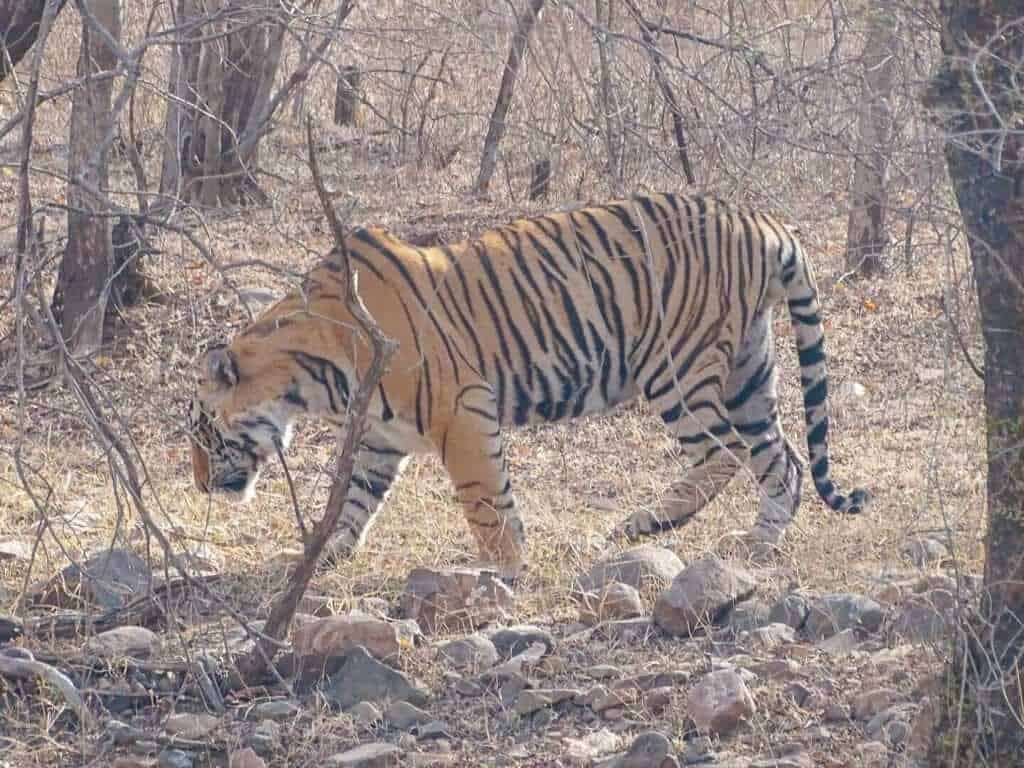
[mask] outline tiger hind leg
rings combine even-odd
[[[775,365],[775,348],[771,325],[771,312],[767,311],[755,318],[741,348],[726,384],[726,405],[736,429],[750,447],[749,466],[759,485],[760,501],[757,518],[747,537],[754,542],[777,544],[796,513],[801,497],[802,465],[794,449],[785,436],[779,418],[777,404],[777,371]]]
[[[748,461],[749,453],[747,446],[731,423],[730,416],[721,394],[723,377],[714,373],[715,367],[724,372],[724,366],[694,366],[702,371],[700,383],[683,397],[682,388],[686,385],[679,381],[670,381],[659,389],[655,387],[656,396],[650,398],[652,404],[676,439],[690,465],[683,479],[673,484],[658,508],[637,510],[621,528],[627,538],[632,539],[679,527],[687,523],[727,486],[741,466]]]

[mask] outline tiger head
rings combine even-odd
[[[229,347],[218,345],[207,350],[200,362],[197,386],[190,405],[187,421],[191,444],[191,457],[195,486],[204,493],[221,492],[232,500],[245,503],[251,500],[263,464],[279,451],[284,451],[290,442],[295,414],[272,396],[268,398],[254,397],[253,387],[244,380],[237,355]]]

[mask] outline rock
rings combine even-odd
[[[178,749],[168,749],[161,750],[157,757],[157,761],[160,768],[192,768],[194,761],[194,754]]]
[[[361,701],[352,707],[349,712],[354,718],[358,724],[366,728],[372,727],[378,724],[382,719],[381,711],[372,703],[367,701]],[[401,704],[405,702],[397,702]]]
[[[299,706],[293,702],[281,699],[263,702],[254,707],[253,712],[254,717],[259,720],[266,719],[276,721],[281,721],[294,719],[300,712]]]
[[[806,754],[800,753],[780,757],[764,758],[755,760],[749,764],[749,768],[814,768],[814,764]]]
[[[220,723],[219,718],[205,713],[173,713],[166,720],[164,727],[168,734],[191,740],[200,740],[212,733]]]
[[[595,665],[585,669],[584,673],[591,678],[596,680],[611,679],[617,679],[623,676],[622,670],[612,665]]]
[[[616,581],[608,582],[600,591],[586,593],[582,596],[579,619],[583,624],[590,626],[604,621],[636,618],[643,615],[643,604],[639,591],[632,586]]]
[[[553,706],[579,695],[580,691],[574,689],[562,688],[541,689],[530,689],[522,691],[516,700],[513,710],[521,716],[529,715],[544,708]]]
[[[400,759],[401,751],[397,746],[384,743],[371,743],[362,745],[338,754],[329,757],[324,765],[328,768],[392,768],[400,765]]]
[[[775,659],[753,665],[748,668],[757,675],[767,680],[777,680],[781,681],[790,680],[798,675],[800,671],[800,667],[798,663],[791,659]]]
[[[450,730],[444,722],[437,720],[432,720],[417,727],[416,732],[418,741],[445,739],[451,738]]]
[[[129,626],[121,626],[98,634],[88,640],[86,646],[87,650],[95,655],[106,659],[127,657],[142,659],[149,658],[160,645],[160,638],[152,631],[143,627]]]
[[[795,642],[795,629],[785,624],[774,623],[745,633],[739,638],[745,647],[754,650],[770,650],[784,644]]]
[[[845,629],[853,629],[871,633],[878,630],[884,618],[884,610],[878,602],[864,595],[842,593],[823,596],[812,603],[805,627],[812,638],[819,640],[826,639]]]
[[[882,741],[892,748],[902,751],[911,733],[911,727],[910,723],[914,716],[917,708],[914,704],[898,704],[882,710],[872,716],[865,727],[865,732],[870,739]]]
[[[344,615],[327,617],[309,622],[296,629],[293,634],[293,649],[301,659],[316,659],[315,663],[323,664],[324,660],[341,655],[345,651],[357,645],[365,647],[375,658],[386,660],[397,656],[403,645],[399,626],[365,613],[354,611]],[[411,640],[407,639],[406,647],[411,647]]]
[[[714,623],[727,613],[734,605],[753,594],[756,584],[755,578],[739,565],[722,560],[714,555],[707,555],[687,567],[676,576],[671,585],[658,599],[654,611],[654,620],[663,630],[673,635],[690,635],[699,628]]]
[[[625,754],[611,761],[601,764],[609,768],[666,768],[671,765],[678,765],[672,755],[672,745],[670,740],[664,735],[656,731],[648,731],[640,734],[635,738]]]
[[[473,630],[487,623],[505,618],[513,603],[513,592],[493,571],[477,569],[459,568],[438,571],[417,567],[409,575],[399,604],[403,617],[416,620],[424,632],[431,634],[442,630]]]
[[[406,701],[397,701],[390,705],[385,712],[385,718],[389,725],[400,730],[410,731],[417,726],[432,720],[432,715]]]
[[[879,688],[860,693],[854,699],[852,707],[853,716],[860,720],[867,720],[886,709],[894,702],[900,699],[901,695],[895,690],[884,688]]]
[[[427,694],[412,685],[404,674],[385,665],[377,660],[362,646],[357,646],[344,652],[342,663],[338,671],[320,684],[319,688],[327,700],[338,709],[347,709],[362,701],[407,701],[421,707],[427,700]]]
[[[505,662],[486,671],[479,676],[480,681],[495,681],[523,675],[524,671],[537,666],[547,652],[545,644],[540,643],[534,643],[525,650],[517,654]]]
[[[529,687],[529,681],[521,675],[516,674],[510,677],[501,684],[499,691],[499,699],[504,707],[511,707],[517,701],[521,693]]]
[[[31,541],[11,538],[6,538],[0,541],[0,562],[7,561],[21,561],[26,562],[32,558],[33,545]]]
[[[245,744],[261,756],[270,755],[277,750],[280,742],[280,726],[272,720],[263,720],[245,737]]]
[[[859,642],[854,629],[845,629],[818,643],[816,647],[830,655],[837,656],[845,655],[854,651],[857,647]]]
[[[917,568],[923,568],[932,563],[940,561],[951,556],[948,547],[942,540],[934,536],[919,536],[913,538],[903,547],[902,552]]]
[[[832,702],[824,708],[823,717],[826,722],[837,723],[843,723],[848,722],[851,718],[849,708],[842,704],[837,702]]]
[[[593,760],[618,749],[621,743],[621,737],[605,727],[597,731],[589,733],[579,739],[567,738],[563,741],[564,747],[563,752],[573,765],[589,766]]]
[[[94,604],[106,610],[114,610],[122,607],[134,598],[145,593],[152,580],[152,573],[146,562],[129,550],[118,548],[113,548],[91,556],[81,565],[72,563],[51,579],[33,599],[35,603],[63,607],[79,607],[85,604]]]
[[[228,768],[266,768],[266,762],[250,748],[246,748],[231,752],[228,764]]]
[[[931,643],[949,636],[954,626],[955,597],[945,589],[934,589],[922,594],[912,594],[899,607],[890,629],[891,633],[899,638],[913,642]]]
[[[543,644],[545,655],[553,651],[556,643],[554,636],[548,631],[532,625],[515,625],[500,628],[488,633],[488,639],[492,642],[501,658],[508,659],[523,652],[535,644]]]
[[[756,709],[752,696],[738,673],[732,670],[720,670],[707,675],[691,690],[688,699],[687,712],[699,730],[705,733],[722,735],[730,733],[744,720],[753,715]]]
[[[768,606],[762,601],[755,599],[751,599],[735,606],[728,616],[728,625],[736,634],[757,629],[769,624],[770,611]]]
[[[910,732],[907,736],[906,745],[907,754],[913,759],[922,760],[926,759],[933,741],[938,715],[938,708],[931,697],[927,696],[921,700],[920,705],[911,723]]]
[[[439,650],[439,657],[450,666],[461,671],[475,672],[489,668],[498,662],[499,654],[494,644],[490,639],[479,634],[475,634],[448,642],[441,646]]]
[[[574,590],[581,593],[599,593],[610,581],[620,582],[640,591],[653,593],[660,592],[666,588],[683,568],[683,563],[674,552],[666,548],[650,545],[641,545],[623,551],[595,565],[584,575],[577,579]]]
[[[803,628],[810,612],[810,603],[807,597],[797,592],[792,592],[785,595],[773,605],[769,613],[769,621],[773,623],[781,623],[787,625],[798,631]]]
[[[645,707],[653,712],[659,711],[667,707],[671,702],[674,689],[670,686],[664,686],[651,689],[644,695],[643,700]]]
[[[877,741],[864,743],[859,745],[857,749],[860,759],[857,765],[866,768],[881,768],[889,765],[889,751],[886,745]]]
[[[595,636],[601,639],[630,645],[643,644],[661,633],[660,629],[651,618],[645,618],[626,619],[601,623],[595,630]]]

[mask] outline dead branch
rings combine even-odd
[[[344,230],[335,213],[322,179],[317,159],[311,118],[307,116],[306,128],[309,163],[313,180],[335,241],[333,257],[339,261],[347,277],[346,306],[371,341],[372,359],[349,404],[349,416],[340,440],[335,476],[324,513],[304,543],[303,559],[291,575],[289,586],[273,606],[263,630],[264,638],[257,640],[255,649],[238,664],[239,684],[250,684],[261,676],[272,658],[278,644],[267,641],[282,641],[314,573],[320,556],[337,527],[355,466],[355,458],[365,430],[365,424],[371,399],[398,344],[386,336],[369,313],[358,293],[357,276],[351,267],[345,242]]]
[[[29,656],[28,658],[11,656],[0,652],[0,675],[15,679],[27,679],[40,678],[51,684],[61,695],[74,712],[83,726],[92,726],[94,720],[81,695],[70,679],[61,671],[49,665],[32,658],[28,652],[21,649],[16,650]]]

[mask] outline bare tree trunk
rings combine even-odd
[[[361,77],[358,67],[350,64],[341,68],[337,81],[333,113],[333,121],[335,125],[340,126],[350,125],[356,123],[356,118]]]
[[[112,268],[111,221],[104,216],[105,206],[73,180],[79,178],[94,189],[105,190],[108,186],[107,152],[102,152],[93,164],[89,164],[95,149],[102,144],[106,116],[111,110],[113,80],[106,79],[81,85],[74,91],[70,124],[67,201],[69,206],[68,221],[68,243],[60,267],[54,303],[59,312],[62,333],[71,351],[78,355],[91,353],[100,347]],[[117,62],[115,54],[83,18],[77,73],[79,77],[114,68]],[[120,38],[120,5],[118,0],[83,0],[83,5],[116,41]]]
[[[36,41],[40,28],[40,24],[47,0],[0,0],[0,83],[6,78],[28,52]],[[57,13],[58,15],[67,0],[57,0]]]
[[[944,122],[948,135],[944,151],[968,237],[985,339],[985,395],[988,469],[987,482],[988,524],[986,539],[985,593],[978,622],[963,635],[949,670],[929,765],[1019,766],[1024,750],[1024,470],[1024,139],[1012,129],[1022,96],[1018,75],[1024,63],[1024,31],[1019,24],[1005,24],[987,0],[945,0],[941,3],[943,63],[925,94],[925,102]],[[1021,1],[1005,4],[1008,18],[1020,18],[1024,12]]]
[[[621,122],[621,111],[618,104],[611,79],[611,64],[609,55],[608,36],[612,26],[613,14],[613,0],[595,0],[595,32],[599,61],[600,76],[599,91],[599,101],[605,128],[604,132],[608,159],[608,169],[616,194],[620,193],[623,179],[623,163],[624,137]],[[601,12],[606,8],[606,13]]]
[[[520,17],[513,37],[495,105],[484,144],[480,167],[474,190],[477,195],[486,194],[497,164],[498,147],[505,133],[507,115],[510,106],[519,69],[532,29],[543,6],[545,0],[529,0],[529,4]]]
[[[899,42],[897,36],[897,15],[890,0],[872,0],[867,10],[867,34],[863,54],[864,69],[861,100],[861,112],[858,125],[858,146],[854,161],[854,177],[851,189],[847,239],[846,264],[848,270],[856,270],[865,275],[875,274],[882,269],[882,254],[888,242],[885,226],[888,197],[887,182],[893,122],[892,97]]]

